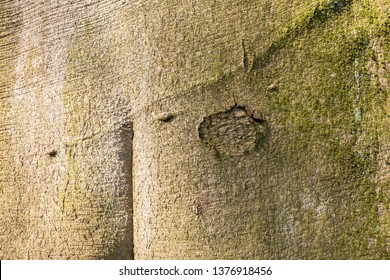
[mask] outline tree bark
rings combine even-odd
[[[0,226],[0,259],[381,259],[390,258],[390,103],[389,92],[390,42],[389,2],[382,0],[289,1],[285,0],[168,1],[4,1],[0,2]]]

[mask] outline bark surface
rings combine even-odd
[[[299,1],[243,0],[91,1],[20,1],[2,0],[0,7],[0,259],[386,259],[390,257],[390,111],[389,85],[390,49],[390,2],[385,0],[305,0]]]

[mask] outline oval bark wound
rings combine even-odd
[[[266,128],[264,120],[256,119],[248,113],[244,107],[234,107],[226,111],[217,113],[204,118],[199,127],[199,137],[216,151],[216,154],[228,156],[239,156],[254,150],[257,146],[266,136]]]

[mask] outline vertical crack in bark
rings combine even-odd
[[[127,234],[129,235],[130,242],[129,247],[130,245],[130,252],[126,253],[125,251],[125,256],[127,256],[134,260],[134,228],[133,223],[134,219],[133,190],[133,140],[134,134],[133,127],[132,123],[128,122],[122,126],[122,130],[121,137],[123,148],[123,161],[124,163],[123,168],[125,169],[123,173],[125,174],[126,178],[126,185],[128,189],[129,208],[130,214],[129,212],[131,218],[126,227]]]
[[[118,199],[124,198],[126,202],[128,214],[128,218],[126,220],[119,216],[118,221],[125,221],[126,225],[117,225],[124,230],[123,235],[115,243],[110,254],[105,257],[107,259],[134,259],[134,238],[133,219],[134,215],[133,198],[133,140],[134,132],[132,123],[128,122],[122,124],[119,130],[121,148],[118,155],[118,159],[121,163],[122,170],[120,172],[122,178],[123,186],[122,190],[124,195],[120,195]]]
[[[244,39],[242,39],[243,57],[243,63],[246,71],[249,72],[251,71],[253,66],[255,55],[252,47],[248,41]]]

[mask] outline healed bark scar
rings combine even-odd
[[[254,150],[263,143],[264,143],[267,137],[268,128],[264,119],[258,119],[249,114],[245,107],[235,106],[226,111],[217,113],[204,118],[198,129],[200,139],[215,150],[217,157],[218,155],[231,156],[238,156],[246,154]]]
[[[244,39],[242,39],[243,57],[243,63],[246,71],[249,72],[252,70],[253,65],[255,57],[254,52],[252,47],[248,41]]]

